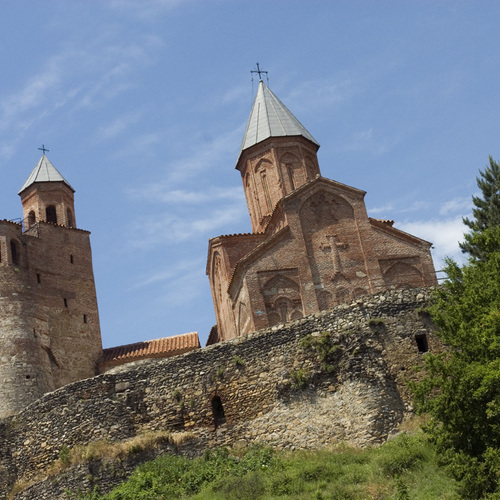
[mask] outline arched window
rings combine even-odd
[[[338,303],[347,303],[350,299],[350,295],[348,290],[344,288],[338,288],[336,292],[337,302]]]
[[[296,189],[294,179],[293,169],[293,165],[289,164],[288,163],[287,168],[291,187],[292,191]]]
[[[261,177],[264,190],[264,193],[268,211],[271,212],[272,210],[272,203],[271,196],[267,179],[265,171],[261,173]]]
[[[50,205],[46,207],[46,221],[48,222],[57,224],[57,217],[56,208],[54,205]]]
[[[67,209],[67,227],[72,228],[74,227],[73,218],[73,217],[72,213],[70,209]]]
[[[33,226],[36,222],[36,218],[35,213],[33,210],[31,210],[28,215],[28,227],[29,227]]]
[[[226,422],[224,410],[221,399],[217,394],[211,400],[212,411],[214,420],[214,425],[216,429],[221,425]]]
[[[19,243],[15,240],[11,240],[10,243],[12,264],[15,265],[19,265],[20,263],[20,247]]]

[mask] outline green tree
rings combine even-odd
[[[500,225],[500,164],[496,162],[489,155],[489,164],[483,171],[479,170],[481,176],[476,178],[477,184],[482,193],[482,197],[477,196],[473,196],[472,200],[475,207],[472,211],[474,219],[463,217],[463,223],[471,229],[470,233],[464,235],[465,241],[459,245],[462,251],[475,258],[481,259],[485,259],[485,251],[481,246],[481,242],[476,241],[475,236],[487,229],[493,227]]]
[[[448,260],[445,269],[449,278],[436,293],[430,311],[438,330],[438,334],[450,349],[442,355],[428,355],[426,359],[426,376],[421,383],[413,385],[417,410],[430,413],[431,421],[427,429],[435,441],[444,461],[461,482],[463,497],[468,498],[483,498],[490,494],[500,494],[500,226],[495,226],[471,233],[469,241],[473,247],[481,249],[482,259],[473,258],[461,268],[454,261]]]

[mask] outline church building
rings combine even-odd
[[[249,118],[236,165],[241,175],[252,227],[252,233],[217,236],[209,241],[207,268],[215,310],[217,325],[211,331],[208,344],[222,341],[293,320],[345,303],[349,303],[365,295],[396,288],[431,286],[437,283],[436,276],[430,252],[431,243],[393,227],[393,221],[372,218],[367,215],[364,199],[364,191],[321,176],[317,154],[320,145],[261,79]]]

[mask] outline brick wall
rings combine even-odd
[[[102,351],[96,294],[93,275],[91,251],[88,232],[43,222],[39,222],[23,233],[21,225],[6,221],[0,221],[0,348],[0,397],[2,401],[0,416],[5,416],[18,411],[47,392],[77,380],[95,375],[97,361]]]

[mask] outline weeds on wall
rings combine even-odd
[[[241,368],[245,366],[245,363],[242,358],[238,355],[234,355],[233,358],[233,362],[236,368]]]
[[[322,331],[315,335],[310,334],[302,338],[300,344],[303,349],[311,349],[316,352],[320,362],[322,371],[328,373],[332,373],[336,369],[340,356],[343,352],[340,343],[335,343],[329,331]]]
[[[308,370],[304,368],[298,368],[290,372],[291,384],[292,388],[301,390],[306,388],[309,384],[311,376]]]
[[[384,321],[380,318],[372,318],[368,321],[368,325],[371,330],[377,333],[382,331],[385,329],[385,325]]]
[[[63,446],[59,453],[58,459],[52,463],[49,469],[44,471],[40,477],[35,477],[27,481],[22,478],[14,485],[9,498],[14,498],[15,494],[25,489],[45,477],[52,477],[75,465],[93,462],[101,460],[108,461],[121,460],[132,454],[138,453],[158,446],[158,445],[167,443],[177,446],[193,438],[193,433],[187,432],[181,432],[175,433],[164,431],[155,431],[138,435],[130,439],[117,442],[111,442],[107,440],[94,441],[84,446],[76,446],[72,448]]]

